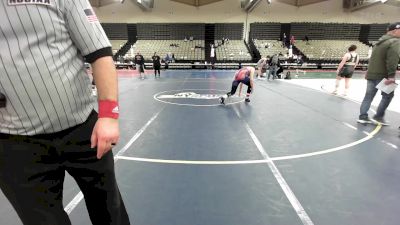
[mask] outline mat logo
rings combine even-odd
[[[181,92],[171,95],[160,95],[156,98],[163,99],[217,99],[223,95],[219,94],[200,94],[193,92]]]

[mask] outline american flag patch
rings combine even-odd
[[[87,18],[90,23],[98,22],[98,18],[97,17],[93,11],[92,9],[88,8],[89,9],[84,9],[84,12]]]

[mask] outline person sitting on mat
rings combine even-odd
[[[243,83],[244,84],[248,86],[247,93],[245,99],[246,102],[250,102],[249,98],[254,89],[254,84],[253,79],[255,71],[255,68],[251,67],[244,67],[236,72],[232,83],[232,87],[230,92],[229,92],[225,95],[220,97],[220,102],[221,104],[225,104],[225,99],[228,98],[236,93],[237,88],[240,84],[239,94],[239,98],[240,96],[242,88]]]

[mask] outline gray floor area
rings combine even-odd
[[[133,77],[120,78],[121,138],[115,149],[117,178],[132,224],[139,225],[334,225],[342,224],[351,225],[397,225],[400,219],[398,203],[400,199],[400,140],[399,136],[400,112],[388,111],[387,118],[392,124],[386,127],[371,125],[364,126],[356,123],[360,106],[357,102],[335,96],[290,82],[257,80],[255,90],[250,103],[243,103],[239,97],[237,103],[225,106],[219,105],[217,99],[190,98],[178,98],[162,99],[170,103],[157,101],[160,95],[187,92],[194,92],[201,95],[219,95],[230,88],[233,71],[204,71],[187,70],[162,72],[162,78],[155,80],[152,75],[143,81]],[[19,219],[0,191],[0,225],[21,225]],[[91,225],[84,201],[76,201],[77,205],[70,214],[72,225]],[[80,191],[74,182],[68,175],[65,180],[64,201],[66,207]]]

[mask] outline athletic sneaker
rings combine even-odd
[[[370,119],[374,122],[380,124],[383,126],[388,126],[389,125],[388,121],[386,121],[382,118],[379,119],[374,117],[375,118]]]
[[[225,98],[224,97],[220,97],[219,99],[220,103],[224,105],[225,104],[224,100],[225,102]]]
[[[356,121],[359,123],[364,124],[372,124],[373,122],[370,118],[366,117],[367,118],[360,118]]]
[[[330,94],[337,95],[337,90],[335,90]]]
[[[247,98],[246,97],[245,102],[250,102],[250,100],[251,99]]]

